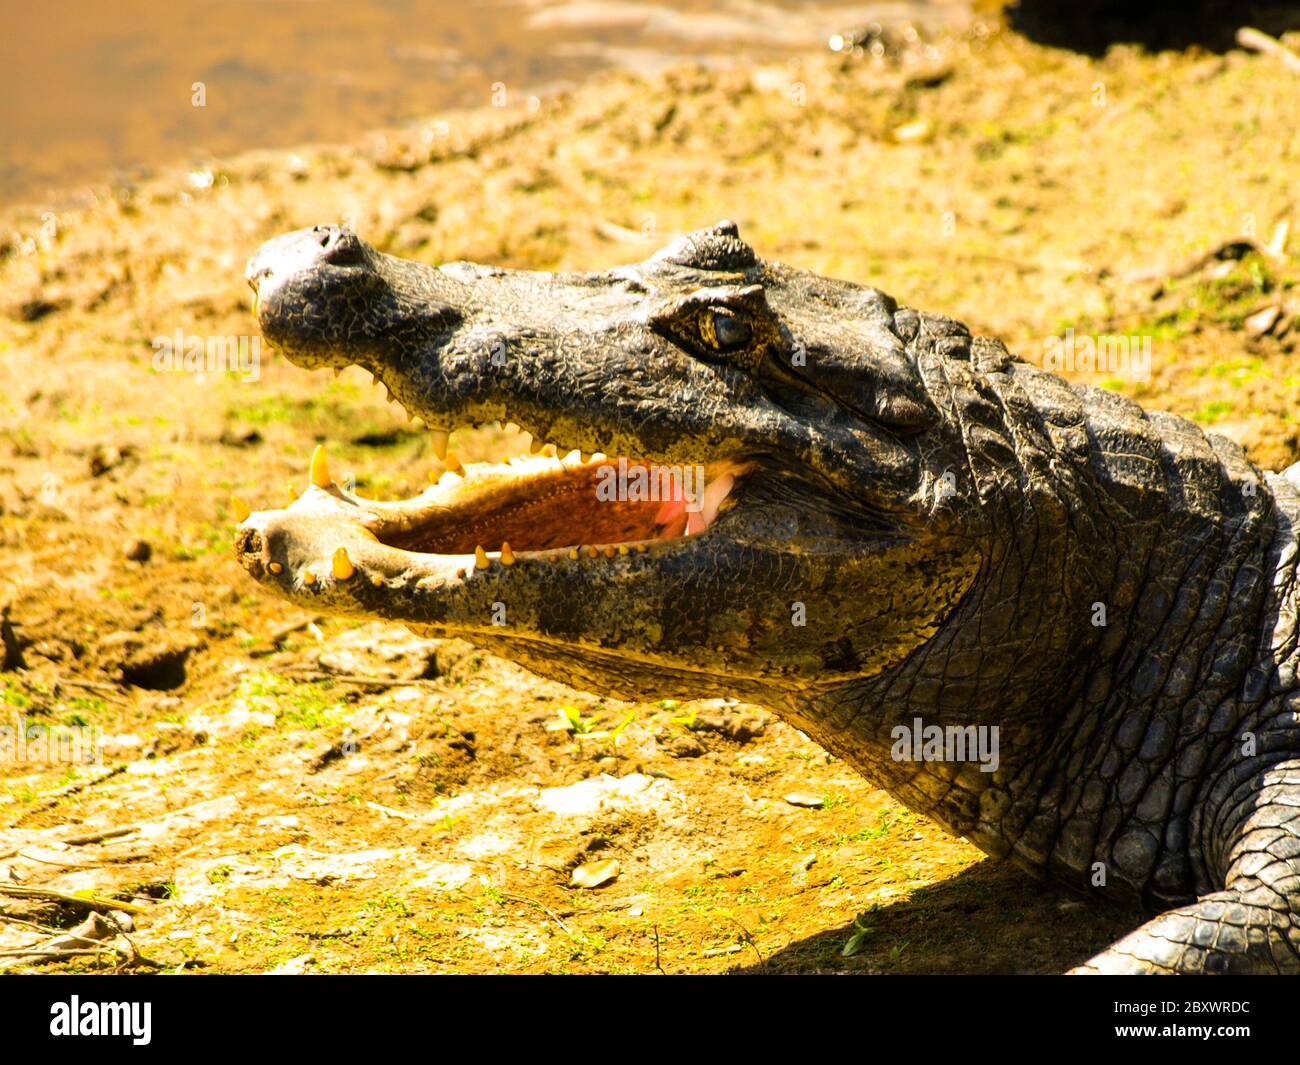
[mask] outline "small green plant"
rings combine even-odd
[[[870,910],[857,914],[854,919],[852,927],[853,931],[842,947],[841,952],[842,957],[851,957],[859,953],[867,937],[874,933],[875,927],[867,923],[871,914],[875,912],[876,907],[872,907]]]
[[[594,718],[584,718],[580,710],[576,707],[569,705],[563,705],[558,708],[559,717],[565,730],[578,734],[588,734],[593,730],[595,723]]]

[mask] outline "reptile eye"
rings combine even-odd
[[[732,350],[743,346],[749,342],[753,333],[747,322],[733,315],[714,311],[712,323],[714,336],[718,347],[725,350]]]

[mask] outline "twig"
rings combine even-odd
[[[1127,283],[1132,283],[1168,279],[1180,279],[1194,273],[1213,262],[1240,259],[1252,251],[1277,262],[1286,256],[1270,245],[1250,237],[1238,237],[1222,241],[1207,251],[1192,257],[1179,266],[1150,268],[1123,275],[1122,280]]]
[[[518,894],[500,891],[503,898],[534,906],[542,910],[567,934],[572,934],[570,927],[550,908],[538,900]]]
[[[1277,39],[1251,27],[1241,27],[1236,34],[1236,40],[1242,47],[1272,56],[1278,59],[1293,73],[1300,74],[1300,57],[1290,50]]]
[[[661,965],[660,944],[660,940],[657,923],[653,927],[655,951],[655,968],[661,975],[667,975]]]
[[[14,855],[29,861],[56,866],[63,868],[78,869],[84,869],[97,868],[102,863],[77,863],[61,862],[32,855],[20,849]]]
[[[121,957],[129,957],[127,952],[118,947],[104,944],[96,948],[73,949],[63,950],[32,949],[0,950],[0,957],[66,958],[107,953],[111,953]]]
[[[118,910],[135,914],[146,914],[150,912],[149,908],[118,900],[91,895],[79,895],[43,888],[0,884],[0,895],[16,898],[39,899],[79,905],[98,910]]]
[[[128,767],[128,763],[122,763],[89,780],[76,781],[40,795],[44,802],[27,811],[14,822],[14,828],[20,827],[34,817],[51,809],[62,799],[125,772]]]
[[[91,844],[129,834],[138,830],[139,825],[128,825],[70,838],[61,841],[64,845],[77,846]]]
[[[416,820],[415,816],[409,813],[382,805],[372,801],[367,801],[365,805],[370,808],[389,816],[405,820]]]
[[[313,680],[331,680],[340,682],[371,686],[392,687],[417,685],[433,683],[431,678],[402,679],[386,678],[355,674],[341,674],[295,666],[284,666],[271,671],[294,677]]]
[[[754,938],[747,928],[736,919],[729,915],[725,915],[743,934],[744,940],[754,951],[757,956],[760,967],[764,965],[765,961],[754,940]]]
[[[105,692],[125,701],[126,697],[118,685],[100,682],[96,682],[58,675],[55,679],[57,684],[83,688]]]

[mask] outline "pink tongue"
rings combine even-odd
[[[684,498],[673,499],[663,503],[655,515],[655,524],[660,525],[666,525],[677,519],[685,512],[686,502]],[[674,494],[678,494],[675,490]]]

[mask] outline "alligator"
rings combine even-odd
[[[269,240],[246,267],[263,337],[303,369],[363,367],[427,430],[445,471],[414,499],[377,502],[333,481],[323,449],[312,455],[309,488],[285,509],[254,511],[236,499],[238,558],[257,582],[310,610],[402,622],[421,634],[457,637],[576,688],[632,699],[729,696],[769,708],[915,811],[1039,877],[1147,910],[1147,923],[1072,971],[1090,973],[1300,972],[1300,736],[1296,575],[1300,472],[1263,473],[1228,439],[1104,389],[1069,383],[950,318],[907,308],[879,290],[759,259],[730,221],[682,236],[643,262],[599,272],[542,273],[455,262],[432,266],[383,254],[345,227],[325,224]],[[450,432],[505,420],[531,435],[530,453],[503,463],[462,465],[447,443]]]

